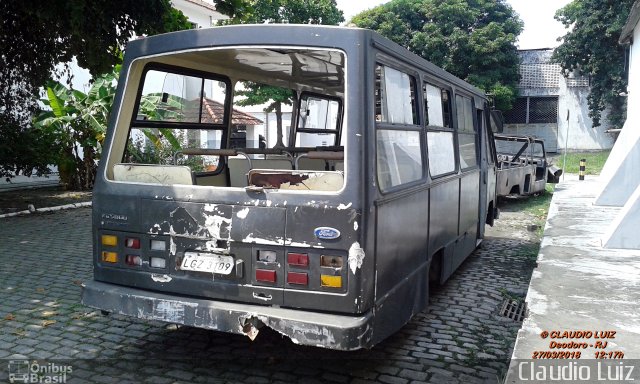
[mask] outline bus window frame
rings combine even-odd
[[[481,168],[480,147],[479,149],[480,140],[479,133],[480,129],[475,111],[477,109],[474,95],[463,92],[458,89],[455,89],[454,96],[452,103],[454,107],[453,112],[455,124],[455,135],[456,149],[458,165],[458,169],[460,173],[466,173],[470,171],[476,170]],[[454,99],[458,96],[471,100],[471,110],[472,122],[474,130],[475,140],[475,155],[476,161],[474,166],[462,168],[462,164],[460,164],[460,147],[459,140],[460,130],[458,124],[458,118],[457,103]],[[471,135],[468,133],[461,133],[464,135]]]
[[[149,62],[144,65],[138,86],[135,103],[129,123],[127,138],[127,143],[131,137],[131,132],[133,128],[156,128],[206,130],[217,130],[222,132],[219,150],[228,148],[229,126],[231,119],[231,104],[233,96],[233,85],[229,77],[215,73],[167,64],[156,62]],[[223,122],[219,124],[211,123],[178,122],[145,120],[137,120],[142,94],[148,72],[153,70],[157,70],[168,73],[179,75],[198,77],[204,81],[209,80],[223,82],[226,86]],[[223,173],[226,169],[226,161],[223,155],[218,158],[218,166],[215,171],[201,172],[197,172],[197,176],[215,176]],[[203,97],[201,88],[200,103],[201,110]],[[126,154],[126,147],[122,154],[121,162]],[[200,109],[200,117],[202,112]]]
[[[314,133],[318,134],[327,133],[331,133],[335,134],[335,141],[332,147],[339,147],[340,145],[343,131],[344,114],[343,99],[337,97],[310,91],[304,91],[299,94],[296,90],[292,90],[294,93],[294,99],[297,101],[294,109],[295,113],[295,122],[291,124],[293,128],[293,135],[290,135],[289,144],[290,142],[289,148],[296,148],[295,144],[298,136],[298,132],[307,133]],[[338,104],[338,111],[336,125],[335,129],[299,128],[300,105],[303,97],[308,95],[331,101],[336,101]]]
[[[427,119],[425,119],[425,146],[428,165],[428,171],[429,177],[433,180],[438,180],[451,175],[457,175],[460,169],[459,158],[459,153],[457,137],[457,121],[454,106],[452,101],[455,96],[454,88],[431,76],[422,76],[422,82],[421,93],[423,93],[422,97],[424,98],[424,87],[427,83],[432,86],[437,87],[447,92],[448,94],[449,117],[450,127],[446,127],[427,124]],[[428,132],[451,132],[453,137],[454,161],[454,170],[449,172],[433,175],[431,171],[431,164],[429,160],[428,141]],[[428,111],[425,107],[424,99],[422,103],[423,114],[427,117]]]
[[[388,195],[399,191],[403,191],[420,185],[426,183],[428,179],[426,152],[426,135],[423,122],[424,120],[423,112],[419,106],[422,101],[422,97],[419,93],[418,81],[422,78],[422,73],[414,68],[393,59],[383,54],[378,53],[373,61],[372,74],[371,78],[373,82],[371,95],[373,103],[372,114],[372,119],[374,123],[374,133],[373,137],[375,153],[374,157],[376,185],[379,192],[383,195]],[[377,162],[378,160],[378,149],[377,140],[378,130],[403,131],[419,132],[421,167],[421,177],[406,183],[402,183],[391,187],[387,189],[382,189],[379,177]],[[378,66],[383,67],[388,67],[401,72],[409,76],[412,80],[413,93],[415,102],[414,111],[417,120],[415,124],[406,124],[392,123],[376,120],[376,81],[375,74]]]

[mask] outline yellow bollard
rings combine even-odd
[[[582,181],[584,180],[586,167],[586,159],[581,159],[580,161],[579,176],[579,180]]]

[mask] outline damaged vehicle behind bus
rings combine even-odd
[[[371,347],[402,327],[414,315],[427,307],[430,283],[443,283],[483,239],[485,225],[495,219],[496,161],[489,125],[488,104],[484,93],[371,31],[361,29],[314,26],[264,25],[222,27],[173,33],[132,41],[128,46],[93,195],[94,279],[83,286],[82,303],[107,312],[253,336],[266,325],[297,343],[343,350]],[[251,96],[264,95],[273,114],[249,114],[240,110]],[[291,118],[281,108],[291,103]]]

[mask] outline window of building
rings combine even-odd
[[[504,114],[506,124],[517,124],[558,123],[558,96],[546,96],[544,97],[519,97],[514,104],[512,109]]]

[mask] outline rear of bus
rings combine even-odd
[[[363,211],[364,106],[354,100],[364,100],[362,87],[355,86],[363,76],[362,39],[367,36],[362,30],[301,26],[238,26],[173,33],[130,42],[127,53],[94,191],[93,212],[94,280],[84,286],[82,297],[83,304],[113,313],[253,336],[265,325],[289,337],[296,343],[346,350],[372,346],[373,260],[365,240],[366,222]]]

